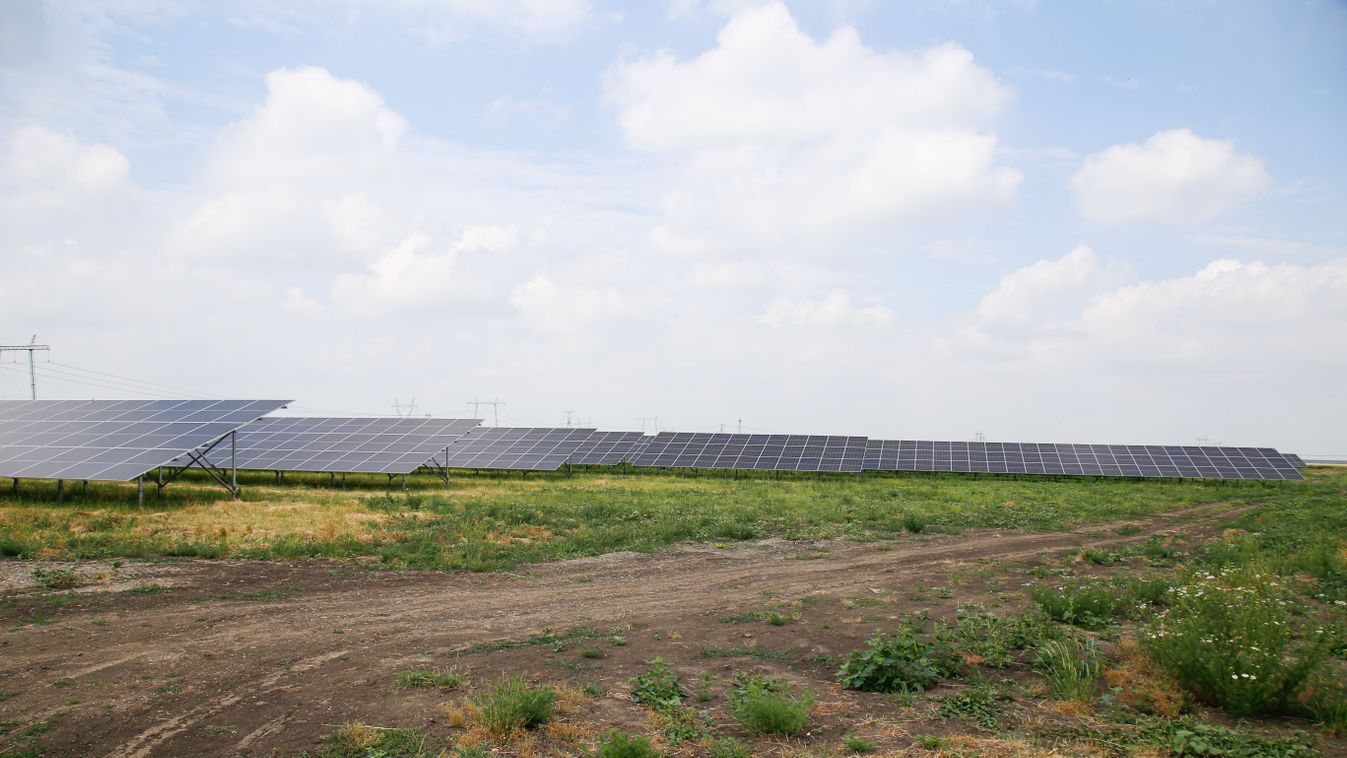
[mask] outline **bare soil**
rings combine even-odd
[[[32,569],[52,564],[0,562],[0,723],[10,722],[10,749],[42,750],[49,755],[167,756],[292,754],[322,750],[323,737],[345,722],[419,728],[444,738],[454,735],[441,706],[453,693],[394,689],[397,672],[457,666],[479,684],[500,673],[524,673],[543,682],[598,685],[606,694],[582,701],[569,718],[589,729],[651,730],[644,710],[630,700],[628,680],[656,655],[670,661],[692,690],[705,672],[717,678],[710,707],[723,703],[723,683],[736,671],[757,671],[819,692],[811,734],[796,744],[836,745],[853,730],[879,742],[883,751],[907,751],[916,735],[957,731],[920,705],[904,708],[885,697],[841,690],[834,684],[837,662],[902,613],[930,607],[937,616],[970,601],[1003,608],[1022,604],[1030,568],[1082,549],[1141,542],[1156,534],[1209,536],[1236,513],[1220,504],[1173,512],[1152,521],[1102,525],[1059,533],[972,531],[957,535],[914,535],[895,542],[772,542],[683,546],[649,555],[621,553],[494,574],[377,571],[356,564],[207,561],[74,565],[87,586],[59,592],[32,586]],[[803,598],[798,620],[781,625],[731,618]],[[532,635],[574,631],[572,642],[500,648],[500,641],[527,642]],[[703,658],[703,648],[780,652],[738,657]],[[43,720],[50,729],[19,744],[13,734]],[[754,754],[788,749],[787,743],[758,743]],[[581,657],[584,648],[601,650],[602,658]],[[626,645],[612,645],[611,634],[624,636]]]

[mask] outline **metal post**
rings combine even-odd
[[[237,482],[236,449],[236,440],[237,430],[230,431],[231,465],[231,477],[232,493],[235,500],[239,500],[239,490]]]
[[[407,477],[405,473],[401,475],[402,488],[404,492],[408,491],[407,481]]]
[[[143,475],[137,478],[137,484],[138,506],[143,505]]]
[[[450,489],[450,479],[449,468],[450,458],[449,447],[445,447],[446,460],[444,466],[444,477],[446,489]]]
[[[64,486],[64,479],[58,479],[57,494],[57,502],[63,502]]]
[[[87,494],[89,481],[87,480],[83,480],[82,494]]]
[[[342,473],[341,485],[344,490],[346,487],[346,472]]]
[[[12,479],[12,491],[17,494],[19,487],[19,478],[16,477]]]
[[[156,494],[160,494],[165,486],[163,480],[163,468],[162,466],[157,469],[157,487]]]

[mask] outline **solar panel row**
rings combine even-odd
[[[791,435],[662,432],[651,439],[635,457],[637,466],[738,469],[753,470],[828,472],[861,472],[867,438],[854,436]]]
[[[250,422],[283,406],[288,400],[188,400],[56,401],[0,401],[0,477],[130,481],[188,451],[204,448]]]
[[[575,428],[534,428],[480,427],[470,431],[449,445],[447,468],[500,469],[546,471],[556,470],[573,456],[576,450],[595,430]],[[438,456],[430,460],[435,466],[446,466]]]
[[[985,473],[1012,473],[1058,475],[1294,480],[1303,478],[1283,455],[1270,448],[1246,448],[1190,446],[951,442],[903,440],[868,440],[864,464],[865,470]]]
[[[564,463],[607,465],[629,462],[639,466],[789,471],[856,472],[863,470],[931,471],[1116,476],[1254,479],[1300,479],[1301,458],[1266,448],[1132,445],[1098,445],[877,440],[850,436],[683,433],[665,432],[650,438],[638,432],[606,432],[568,428],[482,428],[468,419],[259,417],[282,406],[285,401],[0,401],[0,476],[61,479],[133,479],[157,467],[187,460],[186,451],[200,450],[237,430],[235,461],[238,468],[296,471],[408,473],[425,464],[455,468],[554,470]],[[435,454],[448,449],[448,461],[441,462]]]
[[[431,457],[481,422],[475,419],[391,418],[270,417],[251,423],[239,432],[237,440],[237,467],[245,469],[293,471],[406,474],[425,464]]]
[[[1286,459],[1293,467],[1298,469],[1306,467],[1305,461],[1297,454],[1283,454]]]

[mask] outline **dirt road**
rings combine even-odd
[[[842,654],[932,587],[948,588],[950,603],[1017,594],[1027,566],[1052,553],[1142,541],[1158,533],[1206,536],[1235,515],[1219,505],[1174,512],[1124,531],[1116,523],[1066,533],[969,532],[959,535],[915,535],[893,543],[747,543],[729,547],[685,546],[648,555],[622,553],[531,568],[510,574],[394,573],[330,563],[195,562],[125,565],[109,583],[56,594],[12,587],[0,596],[10,607],[0,612],[0,722],[9,722],[11,734],[48,721],[48,730],[26,742],[56,755],[265,755],[315,749],[332,726],[350,720],[423,727],[435,723],[437,694],[393,691],[397,671],[462,662],[475,672],[542,670],[550,651],[532,646],[491,654],[480,643],[522,639],[545,630],[629,628],[632,645],[611,649],[603,666],[584,671],[577,662],[552,677],[600,681],[616,693],[595,706],[598,720],[622,721],[621,685],[643,658],[751,637],[767,647]],[[741,627],[714,623],[717,616],[762,607],[770,598],[819,598],[819,612],[838,624]],[[855,596],[885,598],[881,619],[849,619],[861,612],[833,601]],[[12,585],[32,571],[32,562],[2,564]],[[816,664],[814,673],[826,681],[835,666]]]

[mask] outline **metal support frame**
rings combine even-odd
[[[189,468],[195,465],[206,471],[214,480],[230,492],[234,499],[239,499],[239,490],[237,478],[236,437],[238,432],[232,431],[213,442],[200,451],[190,450],[186,455],[192,460],[186,465],[176,468],[166,480],[163,475],[163,467],[160,468],[156,494],[161,494],[163,489],[170,484]],[[228,471],[216,465],[209,460],[208,455],[227,439],[229,440],[230,460]],[[140,496],[143,502],[143,492]],[[138,484],[138,489],[143,485]]]
[[[450,473],[449,462],[450,460],[449,449],[447,446],[444,450],[446,461],[444,465],[439,464],[438,457],[433,455],[428,464],[425,468],[429,468],[440,480],[444,482],[446,489],[450,489]]]

